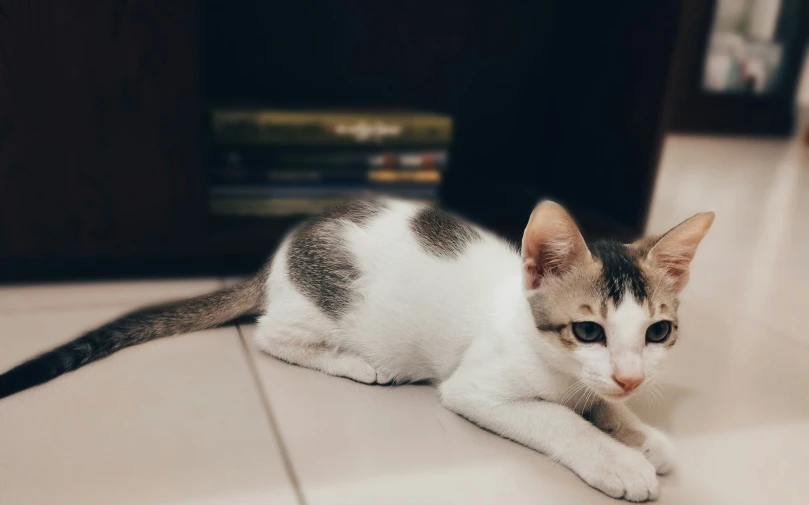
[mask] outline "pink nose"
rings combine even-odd
[[[616,384],[617,384],[622,388],[624,392],[629,393],[635,389],[643,382],[644,378],[643,376],[629,376],[613,375],[612,377]]]

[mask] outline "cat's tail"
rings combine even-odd
[[[198,331],[218,326],[258,309],[264,303],[267,269],[263,269],[259,274],[239,285],[194,298],[136,310],[95,329],[91,330],[74,340],[20,364],[0,376],[0,399],[4,398],[49,381],[83,366],[106,357],[125,348],[160,338]]]

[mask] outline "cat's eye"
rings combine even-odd
[[[572,331],[577,339],[583,342],[590,343],[602,341],[605,337],[603,327],[595,322],[585,321],[583,322],[576,322],[572,323]]]
[[[646,334],[646,341],[652,343],[662,343],[668,338],[671,332],[671,323],[668,321],[659,321],[647,327]]]

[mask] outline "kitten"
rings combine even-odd
[[[633,501],[653,500],[658,494],[657,475],[671,470],[672,442],[658,430],[644,424],[621,402],[656,381],[657,365],[678,339],[678,295],[688,280],[689,264],[713,220],[713,213],[697,214],[663,235],[627,245],[609,241],[586,244],[568,212],[548,200],[535,207],[524,232],[521,253],[494,235],[439,210],[393,199],[379,199],[341,204],[296,228],[285,238],[268,264],[255,276],[241,285],[196,298],[128,314],[0,375],[0,399],[38,385],[124,348],[154,339],[214,327],[249,312],[260,311],[254,342],[261,350],[282,360],[360,382],[384,384],[430,380],[436,384],[443,405],[474,423],[545,454],[571,469],[590,485],[608,495]]]

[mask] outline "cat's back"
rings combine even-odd
[[[356,305],[343,321],[344,337],[370,359],[378,358],[380,362],[401,362],[401,366],[422,375],[409,378],[417,379],[444,375],[443,368],[454,368],[453,360],[462,354],[461,350],[491,323],[495,292],[505,279],[520,275],[521,263],[518,255],[508,244],[490,233],[444,211],[426,206],[389,199],[380,215],[363,226],[349,227],[346,234],[362,274],[355,285],[359,296]],[[425,368],[417,371],[412,363],[422,363]]]
[[[367,275],[374,278],[404,275],[411,278],[414,274],[431,272],[438,274],[464,270],[471,264],[484,261],[490,264],[488,270],[498,270],[498,266],[513,267],[514,261],[519,261],[512,247],[494,235],[450,213],[424,204],[394,199],[381,199],[370,202],[355,202],[351,205],[375,205],[374,215],[362,222],[354,221],[346,224],[344,236],[359,264]]]
[[[333,315],[345,313],[351,299],[368,297],[370,289],[378,296],[397,296],[396,292],[410,293],[414,290],[431,289],[448,296],[459,291],[465,293],[469,289],[520,271],[519,257],[511,246],[494,235],[444,211],[423,204],[388,198],[345,202],[304,223],[291,233],[279,249],[274,260],[273,273],[285,276],[303,294],[311,298],[320,308]],[[340,310],[330,308],[336,303]]]
[[[344,203],[303,224],[291,233],[275,254],[268,283],[268,301],[263,319],[277,331],[309,331],[327,336],[329,343],[355,351],[371,363],[408,371],[407,380],[441,376],[477,332],[486,331],[495,289],[505,278],[521,274],[520,257],[508,244],[491,234],[446,212],[423,205],[394,199],[376,199]]]

